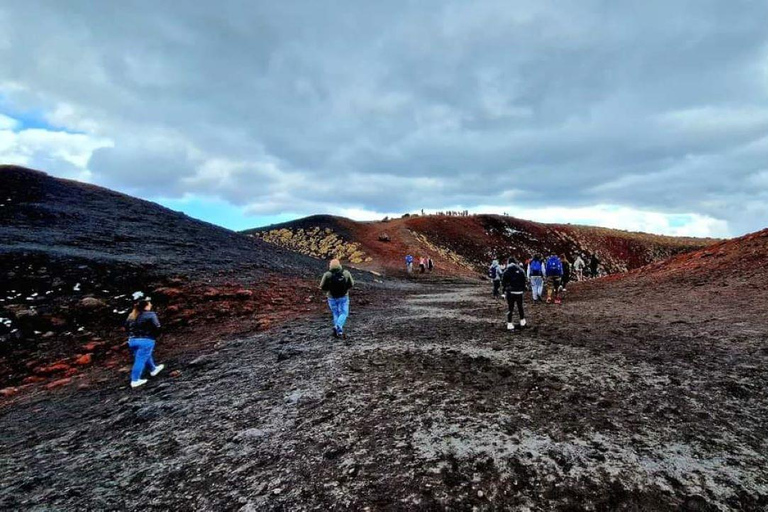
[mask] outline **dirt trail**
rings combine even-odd
[[[328,318],[307,319],[225,345],[216,352],[190,361],[171,361],[182,370],[181,378],[162,377],[136,392],[120,387],[58,395],[8,407],[0,413],[0,508],[9,509],[330,510],[512,509],[517,510],[762,510],[768,507],[768,419],[766,325],[748,324],[701,336],[706,309],[686,315],[685,324],[675,323],[673,310],[662,303],[647,305],[640,314],[619,314],[616,296],[585,297],[578,287],[563,307],[527,305],[531,328],[513,334],[505,331],[502,305],[489,297],[487,286],[432,282],[409,291],[383,291],[377,305],[358,311],[353,300],[348,342],[331,341]]]

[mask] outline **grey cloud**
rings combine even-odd
[[[533,2],[252,2],[93,2],[20,1],[1,7],[0,26],[11,44],[0,48],[0,76],[29,88],[25,102],[51,107],[64,102],[98,126],[98,134],[113,139],[114,147],[97,149],[89,165],[97,182],[150,196],[176,196],[188,192],[213,194],[263,213],[344,207],[388,212],[455,205],[505,205],[513,195],[516,206],[580,206],[611,203],[668,212],[694,212],[728,220],[734,233],[766,227],[759,206],[765,192],[753,184],[768,159],[768,148],[758,142],[768,134],[768,4],[761,2],[690,1],[626,3],[545,1]]]

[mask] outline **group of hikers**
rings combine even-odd
[[[431,257],[427,256],[423,256],[419,258],[419,273],[432,272],[435,266],[433,261]],[[406,270],[409,274],[413,272],[414,257],[409,254],[405,256]]]
[[[579,281],[584,278],[585,260],[579,255],[572,263],[563,255],[552,254],[544,260],[539,254],[524,263],[510,257],[503,266],[495,258],[488,272],[493,284],[493,295],[498,298],[502,290],[508,303],[507,330],[514,330],[513,314],[516,308],[520,319],[519,326],[526,327],[523,298],[529,282],[534,303],[543,301],[543,288],[546,280],[547,293],[546,302],[559,304],[572,277]],[[163,364],[155,364],[153,352],[161,327],[157,314],[151,310],[153,306],[150,297],[137,297],[134,306],[125,323],[128,334],[128,346],[134,357],[130,386],[135,389],[149,382],[142,377],[146,369],[151,377],[157,376],[164,368]],[[352,274],[343,268],[339,259],[331,259],[328,271],[322,275],[319,286],[326,294],[327,302],[333,317],[332,335],[336,338],[346,339],[344,327],[350,311],[349,292],[355,284]],[[434,263],[430,257],[424,256],[419,259],[420,273],[434,270]],[[599,260],[596,255],[591,255],[589,267],[590,275],[596,276]],[[409,254],[406,258],[407,272],[413,272],[413,256]]]
[[[548,304],[552,303],[561,304],[568,284],[572,280],[579,281],[585,279],[585,257],[579,255],[572,261],[567,258],[565,254],[559,255],[552,253],[545,260],[541,255],[537,255],[523,263],[511,256],[504,265],[500,264],[498,259],[494,259],[489,268],[488,275],[493,285],[492,295],[497,298],[503,293],[508,303],[507,322],[507,330],[514,330],[513,315],[516,308],[520,318],[520,326],[525,327],[526,323],[523,305],[523,296],[526,290],[530,287],[533,302],[538,303],[544,301]],[[600,261],[597,255],[593,254],[589,259],[588,276],[597,277]],[[546,299],[544,299],[544,290],[546,282]]]

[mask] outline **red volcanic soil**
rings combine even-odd
[[[712,244],[717,240],[664,236],[585,226],[539,223],[498,215],[451,216],[443,215],[428,215],[373,222],[358,222],[343,218],[330,216],[313,216],[291,222],[245,231],[250,234],[285,228],[294,230],[314,228],[330,229],[349,242],[357,242],[373,261],[355,265],[360,268],[396,275],[404,275],[404,258],[407,253],[417,257],[428,254],[436,261],[438,274],[471,276],[482,273],[492,259],[512,256],[525,260],[536,254],[565,253],[572,259],[578,254],[598,254],[602,263],[601,270],[606,273],[622,272],[681,253],[697,249]],[[390,241],[380,241],[380,236],[386,234]]]

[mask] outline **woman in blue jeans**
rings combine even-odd
[[[161,328],[157,315],[151,311],[153,305],[149,299],[143,299],[136,303],[125,324],[129,334],[128,345],[134,356],[134,362],[131,373],[131,387],[135,388],[146,384],[147,380],[140,378],[146,366],[153,378],[163,370],[164,365],[155,365],[152,354],[157,336]]]

